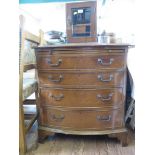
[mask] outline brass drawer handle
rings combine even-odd
[[[106,96],[100,95],[102,94],[97,94],[97,98],[101,100],[102,101],[110,101],[112,98],[113,94],[112,93]]]
[[[61,94],[57,96],[53,95],[54,94],[49,94],[49,97],[51,97],[55,99],[57,101],[59,101],[63,99],[65,97],[63,96],[65,95]]]
[[[51,117],[52,119],[57,121],[61,121],[66,117],[62,114],[58,115],[52,114]]]
[[[111,115],[107,116],[103,116],[99,115],[95,118],[97,118],[97,120],[102,121],[110,121],[111,119]]]
[[[97,62],[99,63],[97,64],[106,65],[111,65],[114,60],[112,57],[111,59],[110,57],[109,62],[104,62],[104,59],[100,58],[98,58]]]
[[[60,66],[61,62],[62,64],[62,59],[58,59],[58,60],[56,64],[52,64],[52,63],[49,59],[48,64],[52,67],[56,67]]]
[[[53,79],[53,77],[51,76],[48,77],[48,80],[52,82],[61,82],[63,78],[62,74],[61,76],[60,74],[59,79]]]
[[[104,79],[104,76],[102,75],[98,75],[98,79],[103,82],[109,82],[113,80],[113,75],[111,75],[110,74],[109,79]]]

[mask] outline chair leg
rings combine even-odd
[[[24,116],[23,108],[21,106],[19,109],[19,141],[20,153],[21,155],[25,155],[26,150],[26,146],[25,131]]]

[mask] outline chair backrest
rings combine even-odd
[[[43,38],[43,31],[40,30],[39,32],[39,36],[37,36],[29,32],[24,30],[24,23],[25,21],[24,16],[21,15],[20,18],[20,49],[19,53],[20,59],[19,64],[20,62],[20,66],[21,68],[23,64],[23,66],[22,70],[19,70],[22,71],[23,70],[24,71],[35,68],[35,62],[33,61],[34,62],[25,63],[26,58],[24,54],[27,53],[28,55],[31,54],[33,53],[29,53],[29,51],[26,48],[25,50],[26,44],[25,46],[26,42],[30,44],[30,43],[36,45],[34,46],[43,45],[45,42]],[[32,47],[30,47],[28,48],[32,50]],[[28,51],[26,52],[25,52],[26,50]],[[34,54],[33,57],[35,57]],[[27,58],[30,59],[30,57]]]
[[[36,65],[35,61],[31,61],[30,63],[25,63],[25,50],[28,53],[27,49],[25,49],[26,45],[24,44],[27,42],[35,44],[35,46],[42,45],[46,43],[47,42],[43,39],[43,35],[44,35],[42,30],[39,31],[39,36],[37,36],[29,32],[24,30],[24,27],[25,19],[23,15],[20,15],[20,36],[19,41],[20,39],[19,46],[19,99],[20,97],[19,101],[22,102],[22,98],[23,84],[23,73],[28,70],[33,69],[37,68],[36,67]],[[33,56],[35,59],[35,54]],[[31,46],[30,49],[32,50]]]

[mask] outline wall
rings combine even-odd
[[[34,16],[32,16],[34,15],[26,11],[21,8],[19,8],[19,15],[23,15],[25,19],[24,24],[24,29],[34,34],[39,35],[39,31],[41,27],[41,23],[40,19]]]
[[[134,20],[135,15],[134,6],[134,0],[107,0],[103,6],[102,3],[103,0],[98,0],[98,18],[99,16],[98,23],[98,33],[100,33],[104,30],[108,32],[113,32],[118,36],[116,37],[120,37],[124,40],[121,40],[126,43],[127,42],[134,42],[134,27],[135,29]]]
[[[134,13],[135,15],[134,6],[134,0],[106,0],[105,4],[103,6],[102,4],[103,0],[97,0],[97,30],[98,34],[101,34],[104,30],[107,32],[114,32],[117,36],[118,38],[122,38],[122,42],[128,43],[126,42],[134,43],[134,26],[135,28],[134,21]],[[20,5],[20,9],[21,9],[28,13],[39,21],[40,21],[40,27],[45,31],[56,30],[65,32],[66,30],[66,24],[65,7],[65,3],[43,3],[39,4],[24,4]],[[31,26],[33,26],[32,23]]]
[[[65,32],[66,28],[65,15],[65,3],[42,3],[40,4],[24,4],[20,5],[20,9],[25,11],[26,12],[27,12],[35,18],[39,20],[40,22],[40,26],[41,28],[44,32],[52,30],[56,30]]]

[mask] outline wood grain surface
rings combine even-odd
[[[135,155],[135,146],[134,133],[130,131],[129,134],[128,138],[129,144],[127,147],[122,147],[118,140],[115,138],[109,138],[106,136],[80,136],[70,135],[56,134],[53,136],[51,136],[47,139],[46,139],[44,143],[42,144],[39,143],[38,148],[35,150],[29,152],[28,151],[26,155]]]
[[[66,55],[67,51],[65,51],[66,53],[64,54],[59,52],[51,54],[52,55],[44,55],[46,54],[42,52],[42,54],[38,54],[37,57],[38,66],[39,70],[44,69],[48,70],[47,69],[51,70],[56,69],[102,69],[113,68],[117,69],[120,68],[124,68],[126,65],[126,53],[124,53],[118,50],[116,54],[116,49],[114,53],[105,51],[107,53],[102,53],[96,50],[95,52],[90,52],[84,49],[85,53],[81,51],[77,55],[77,52],[73,51],[69,51],[67,52],[71,52],[67,54]],[[64,52],[63,50],[62,52]],[[62,62],[59,62],[60,61]]]
[[[78,110],[71,110],[68,108],[64,109],[60,108],[61,109],[51,108],[43,108],[42,110],[43,114],[42,115],[42,120],[44,120],[40,122],[41,125],[46,126],[54,126],[59,129],[68,128],[68,129],[81,130],[95,130],[100,129],[98,130],[112,129],[119,128],[123,127],[123,111],[122,109],[110,110],[105,110],[101,109],[97,110],[82,110],[84,109]]]
[[[124,86],[124,82],[125,72],[123,71],[113,71],[89,72],[86,71],[80,72],[58,71],[51,71],[49,72],[40,72],[38,73],[39,77],[39,82],[41,86],[52,86],[56,87],[61,86],[61,87],[68,86],[73,86],[74,88],[77,86],[83,87],[94,86],[106,87],[113,86],[117,87]]]
[[[66,89],[62,88],[58,89],[45,88],[40,90],[40,97],[41,103],[40,101],[41,106],[48,106],[67,107],[95,107],[102,107],[100,108],[109,107],[117,107],[123,104],[124,104],[124,100],[123,89],[121,88],[114,88],[108,89],[110,88],[102,89]]]

